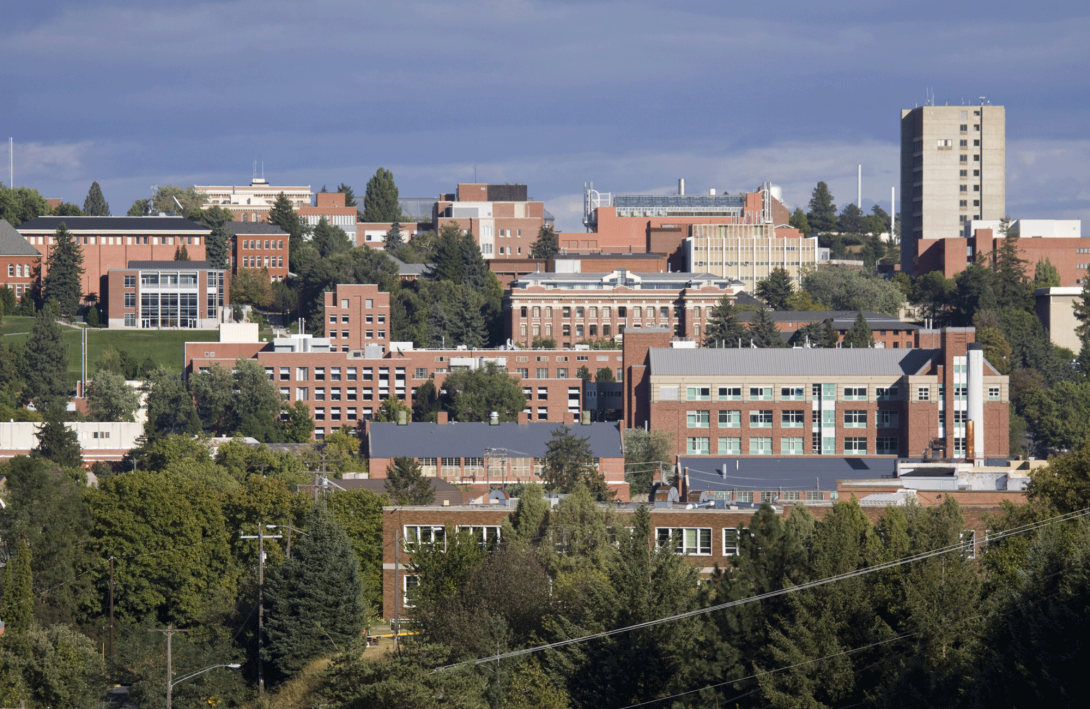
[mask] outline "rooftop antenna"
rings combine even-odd
[[[256,180],[257,174],[257,161],[255,160],[253,164],[253,169],[252,180]]]
[[[261,176],[263,180],[264,178],[264,169],[263,160],[261,163]]]
[[[9,136],[9,188],[14,189],[13,172],[13,138]]]
[[[983,106],[985,103],[986,98],[985,96],[981,96],[979,97],[981,104],[979,105]]]

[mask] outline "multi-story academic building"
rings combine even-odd
[[[263,222],[267,220],[268,213],[278,197],[282,192],[297,211],[303,208],[311,206],[312,195],[310,186],[275,186],[268,184],[267,179],[254,177],[249,185],[239,186],[194,186],[195,191],[207,195],[207,202],[201,207],[207,209],[215,206],[229,210],[233,213],[236,220],[246,222]]]
[[[471,230],[480,246],[482,255],[488,260],[527,257],[541,227],[553,223],[553,217],[544,208],[544,202],[529,200],[526,184],[495,185],[466,183],[457,185],[455,193],[442,195],[435,204],[432,221],[437,231],[447,224],[456,224],[463,230]]]
[[[226,270],[212,268],[204,261],[131,261],[127,268],[111,269],[108,274],[106,295],[109,328],[152,329],[213,329],[223,322],[228,311],[229,298]]]
[[[41,254],[13,227],[5,220],[0,219],[0,275],[0,287],[8,287],[12,289],[17,300],[30,290],[35,278],[34,273],[41,261]]]
[[[227,223],[225,227],[232,236],[231,253],[232,272],[237,273],[240,268],[252,269],[268,268],[271,281],[282,281],[288,276],[289,258],[289,235],[276,225],[262,222],[242,222],[236,221]]]

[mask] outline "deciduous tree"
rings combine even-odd
[[[139,396],[135,389],[127,384],[123,376],[109,371],[98,371],[88,389],[88,403],[92,419],[99,421],[113,421],[130,422],[134,421],[134,413],[139,406]]]
[[[481,422],[488,421],[492,412],[497,412],[500,421],[517,422],[518,414],[526,407],[526,398],[517,380],[493,362],[486,362],[482,367],[457,371],[448,375],[443,383],[444,392],[440,399],[442,408],[450,413],[453,420],[467,422],[476,421]]]

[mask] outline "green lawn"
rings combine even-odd
[[[139,363],[149,356],[157,363],[179,373],[184,367],[184,343],[188,341],[218,341],[218,330],[163,330],[159,331],[117,330],[91,328],[88,333],[88,365],[93,373],[95,359],[108,347],[128,351]],[[5,316],[0,331],[4,342],[9,345],[13,342],[25,343],[33,325],[33,318],[25,317]],[[80,377],[81,333],[75,328],[63,327],[64,337],[69,349],[69,377],[74,383]]]

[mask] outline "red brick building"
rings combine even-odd
[[[231,271],[237,275],[239,268],[252,269],[268,268],[270,281],[282,281],[288,276],[289,260],[289,235],[276,225],[263,222],[242,222],[236,221],[225,224],[225,228],[232,235],[231,254]]]
[[[912,349],[691,349],[672,347],[669,330],[659,329],[637,333],[630,330],[625,338],[625,418],[628,427],[646,426],[672,434],[677,455],[713,456],[918,456],[926,453],[954,457],[1006,456],[1008,452],[1008,379],[984,361],[972,327],[919,332],[917,342],[924,346]]]
[[[503,288],[509,288],[512,281],[521,276],[542,272],[581,273],[608,273],[622,269],[636,273],[650,273],[665,272],[669,269],[665,255],[654,253],[586,253],[570,252],[557,254],[550,259],[516,258],[488,261],[489,268],[496,276]]]
[[[308,205],[297,208],[297,212],[301,220],[311,228],[317,227],[322,219],[332,226],[338,227],[347,232],[352,243],[357,243],[357,235],[358,211],[355,206],[346,206],[346,195],[338,192],[324,192],[315,194],[313,206]]]
[[[151,329],[214,329],[223,321],[230,303],[226,270],[212,268],[204,261],[171,261],[131,261],[125,269],[111,269],[108,273],[104,300],[107,304],[107,320],[110,328]]]
[[[458,184],[455,193],[442,195],[435,204],[432,221],[437,231],[447,224],[456,224],[460,229],[472,231],[486,260],[528,257],[541,227],[554,221],[542,202],[529,200],[526,184],[491,185],[479,183]]]
[[[205,240],[212,231],[201,224],[179,217],[55,217],[41,216],[22,224],[17,230],[42,256],[42,278],[48,274],[46,264],[58,225],[64,223],[83,253],[83,294],[97,294],[105,306],[108,295],[107,274],[111,269],[124,269],[133,261],[172,261],[178,249],[184,246],[190,260],[205,261]]]
[[[687,273],[634,273],[618,269],[610,273],[535,273],[522,276],[513,281],[504,301],[505,327],[508,338],[521,345],[529,346],[536,337],[553,338],[561,348],[568,348],[585,340],[614,339],[631,328],[667,326],[679,337],[701,338],[712,308],[725,296],[735,297],[742,289],[741,284],[707,274]]]
[[[809,324],[830,321],[842,341],[854,323],[857,316],[857,311],[769,311],[770,316],[788,341],[792,340],[795,332]],[[917,347],[916,334],[921,328],[916,324],[902,321],[896,317],[874,312],[862,311],[868,326],[871,330],[876,345],[893,349]],[[749,324],[756,316],[755,311],[739,311],[738,316],[740,323]],[[794,343],[803,347],[805,341]]]
[[[35,278],[35,270],[40,266],[41,254],[13,227],[5,220],[0,219],[0,287],[8,287],[12,289],[17,300],[30,290]]]

